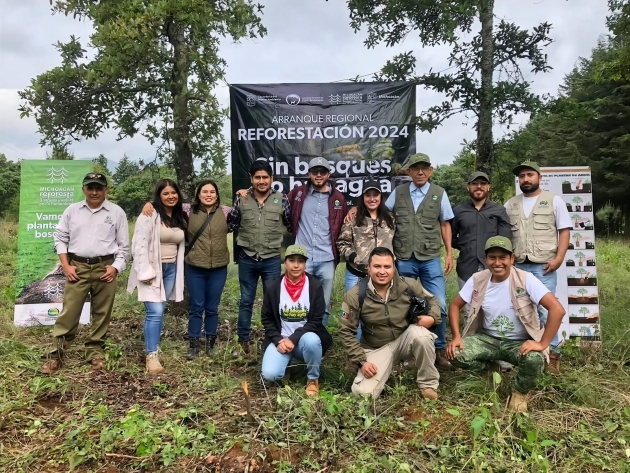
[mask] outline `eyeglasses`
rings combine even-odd
[[[480,182],[477,181],[467,184],[472,187],[485,187],[489,185],[489,183],[487,182]]]
[[[431,167],[429,166],[413,166],[409,168],[409,170],[410,172],[418,174],[420,173],[427,174],[431,169]]]
[[[310,170],[309,169],[309,173],[315,176],[324,176],[328,174],[330,172],[329,171],[323,168],[315,168]]]

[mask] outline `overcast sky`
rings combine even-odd
[[[364,33],[355,34],[350,27],[346,2],[341,0],[266,0],[263,20],[269,34],[264,38],[239,44],[225,44],[221,49],[228,64],[227,81],[231,83],[328,82],[375,72],[396,53],[411,50],[416,54],[419,72],[447,68],[448,47],[424,48],[413,35],[396,48],[379,47],[368,51],[363,45]],[[45,0],[0,0],[0,133],[0,152],[11,158],[44,159],[47,150],[40,147],[36,124],[33,119],[20,119],[17,109],[19,102],[17,91],[28,86],[32,78],[60,64],[60,58],[52,45],[58,41],[66,42],[73,33],[86,44],[91,30],[89,24],[58,15],[51,16],[49,2]],[[564,75],[572,69],[580,56],[587,57],[601,35],[605,34],[606,0],[497,0],[495,4],[497,17],[517,22],[518,26],[530,28],[546,20],[553,25],[551,34],[555,42],[546,49],[552,69],[551,73],[525,76],[532,81],[534,92],[556,94]],[[418,134],[418,150],[429,154],[436,164],[447,164],[461,148],[462,140],[475,138],[471,123],[463,115],[452,118],[435,132]],[[71,148],[77,158],[94,157],[103,152],[109,159],[119,161],[125,153],[133,159],[153,159],[156,150],[141,137],[116,142],[115,133],[109,132],[97,139],[74,144]],[[418,88],[418,112],[442,101],[443,97]],[[228,103],[228,87],[217,88],[217,94],[226,107]],[[497,129],[494,138],[506,131]]]

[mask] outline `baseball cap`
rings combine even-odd
[[[513,170],[514,175],[518,176],[518,175],[523,168],[529,168],[534,170],[539,174],[541,174],[540,167],[538,163],[533,161],[526,161],[521,164],[515,167]]]
[[[378,191],[380,193],[382,192],[381,188],[380,183],[374,180],[369,180],[364,183],[363,192],[364,195],[366,191],[370,189],[374,189]]]
[[[421,163],[431,164],[429,156],[423,153],[416,153],[410,157],[408,161],[408,162],[401,168],[405,170],[416,164]]]
[[[507,238],[503,236],[493,236],[486,241],[485,248],[485,252],[493,248],[499,248],[507,251],[513,254],[513,247],[511,241]]]
[[[105,175],[98,173],[88,173],[84,178],[82,184],[84,186],[94,183],[97,184],[107,187],[108,185]]]
[[[304,257],[305,259],[309,259],[308,258],[307,250],[303,247],[299,245],[294,244],[287,247],[285,254],[285,259],[290,256],[296,255]]]
[[[316,157],[318,158],[313,158],[309,163],[309,170],[316,167],[323,167],[327,169],[330,173],[330,166],[329,161],[321,157]]]
[[[481,178],[485,179],[489,184],[490,181],[488,176],[486,173],[477,171],[478,172],[473,172],[469,177],[469,178],[467,182],[468,184],[472,183],[475,179]]]

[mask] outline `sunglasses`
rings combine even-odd
[[[316,176],[324,176],[328,174],[329,172],[329,171],[323,168],[315,168],[310,170],[309,169],[309,173]]]

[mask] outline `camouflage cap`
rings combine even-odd
[[[538,163],[533,161],[526,161],[521,164],[515,167],[513,170],[514,175],[518,176],[522,169],[527,168],[529,168],[535,170],[538,174],[542,174],[541,173],[540,167]]]
[[[469,184],[476,180],[477,179],[481,178],[485,179],[489,184],[490,181],[488,176],[486,173],[477,171],[478,172],[473,172],[469,177],[469,178],[467,182]]]
[[[404,170],[408,169],[412,166],[419,163],[425,163],[430,165],[431,163],[429,156],[423,153],[416,153],[409,158],[407,162],[402,168]]]
[[[513,254],[513,247],[511,241],[507,238],[503,236],[493,236],[486,241],[485,248],[485,252],[493,248],[499,248],[507,251]]]
[[[288,246],[285,253],[285,261],[288,256],[293,256],[295,255],[304,257],[305,259],[309,259],[308,258],[307,250],[303,247],[299,245],[294,245],[293,245]]]

